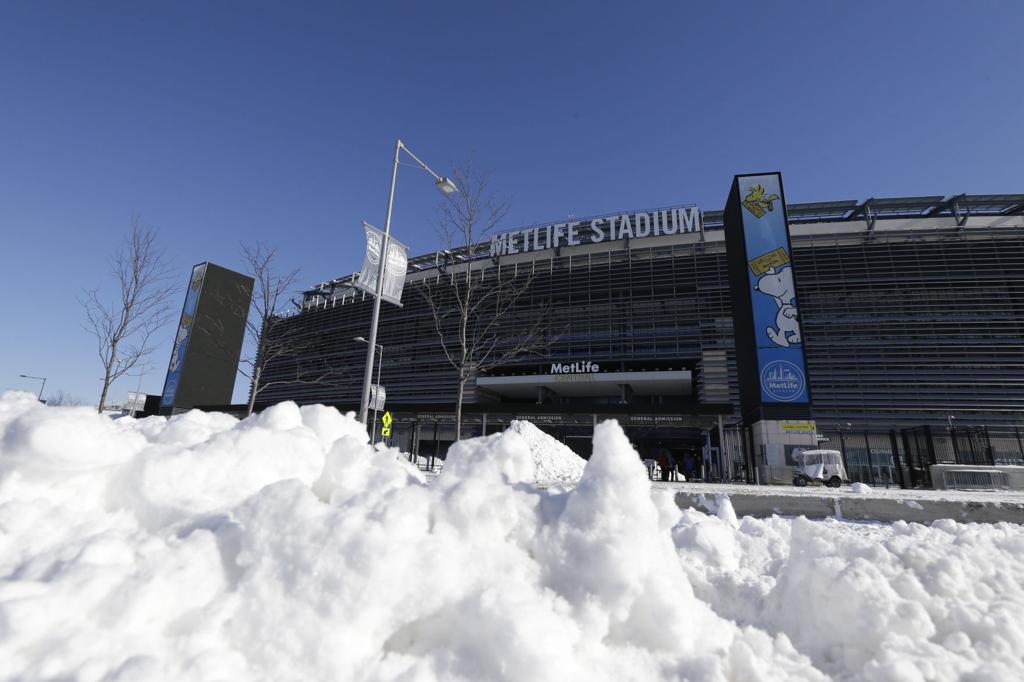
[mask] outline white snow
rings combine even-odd
[[[526,441],[535,465],[535,482],[545,484],[557,483],[564,484],[574,483],[580,479],[587,461],[575,454],[571,449],[530,422],[523,420],[513,420],[507,429],[518,434]]]
[[[860,482],[855,482],[851,484],[850,489],[852,493],[860,495],[865,495],[871,492],[872,490],[871,486]]]
[[[898,522],[890,525],[824,521],[744,518],[734,533],[718,518],[687,510],[675,531],[682,563],[698,597],[713,604],[718,614],[773,632],[784,632],[798,651],[809,656],[819,669],[839,679],[878,680],[1024,680],[1024,618],[1020,610],[1024,602],[1024,533],[1021,526],[1009,524],[959,524],[947,519],[928,526]]]
[[[327,408],[284,403],[246,420],[194,412],[171,418],[108,420],[85,408],[44,407],[27,393],[0,396],[0,679],[5,680],[737,680],[886,680],[1021,679],[1024,675],[1024,528],[1009,524],[870,525],[831,521],[737,518],[727,497],[719,497],[716,517],[676,508],[669,490],[653,489],[635,452],[614,421],[597,426],[593,453],[577,486],[567,491],[537,486],[539,465],[527,437],[516,430],[454,444],[443,471],[429,482],[395,450],[373,451],[359,422]]]

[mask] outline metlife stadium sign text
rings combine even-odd
[[[751,304],[762,403],[809,403],[808,385],[798,305],[793,274],[791,252],[780,174],[738,176],[738,184]]]
[[[495,235],[491,239],[491,256],[496,257],[569,246],[679,234],[701,232],[703,228],[703,215],[698,207],[682,207],[678,208],[599,217],[583,221],[573,221],[530,227]]]

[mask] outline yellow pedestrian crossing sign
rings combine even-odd
[[[390,411],[386,411],[382,417],[382,421],[381,436],[385,438],[391,436],[391,428],[393,421]]]

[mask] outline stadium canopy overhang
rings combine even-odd
[[[545,389],[563,397],[613,397],[621,395],[625,386],[633,395],[692,396],[692,373],[688,370],[667,370],[663,371],[636,371],[500,376],[481,376],[476,379],[477,387],[506,398],[526,399],[536,396],[538,391]]]

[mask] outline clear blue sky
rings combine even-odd
[[[18,374],[45,374],[51,387],[95,403],[101,371],[76,298],[80,289],[108,283],[106,261],[136,213],[158,228],[184,285],[191,265],[206,260],[238,268],[238,241],[260,239],[280,247],[283,264],[300,267],[308,284],[358,270],[362,248],[361,220],[383,224],[392,148],[397,136],[438,171],[470,156],[494,173],[494,185],[512,199],[510,226],[565,217],[694,201],[707,210],[721,208],[734,173],[781,169],[790,202],[907,195],[1024,192],[1024,2],[499,3],[449,1],[440,3],[64,2],[0,1],[0,281],[7,305],[0,331],[0,388],[37,388]],[[430,217],[437,199],[428,178],[413,168],[400,169],[394,230],[418,255],[436,248]],[[173,330],[168,327],[142,388],[160,392]],[[114,386],[115,401],[134,388],[135,379]]]

